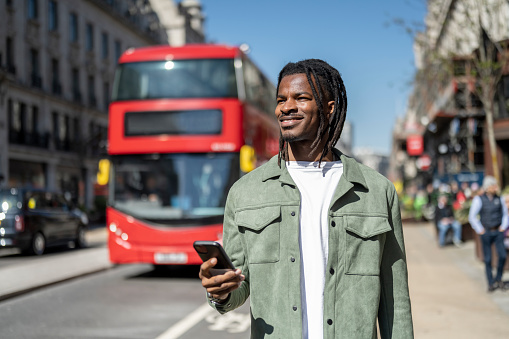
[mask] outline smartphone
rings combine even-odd
[[[200,257],[204,262],[210,259],[215,257],[217,260],[217,264],[213,267],[216,269],[230,269],[235,270],[234,266],[230,259],[224,250],[221,244],[215,241],[194,241],[193,246]]]

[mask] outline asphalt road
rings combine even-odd
[[[221,317],[205,303],[204,291],[198,278],[198,266],[155,269],[150,265],[123,265],[116,266],[94,273],[52,284],[0,301],[0,337],[5,339],[36,338],[116,338],[157,339],[210,337],[231,338],[244,338],[248,336],[250,319],[247,306],[226,316]],[[48,254],[38,257],[22,256],[4,252],[0,259],[0,276],[14,267],[20,268],[58,264],[61,267],[46,268],[49,272],[62,270],[62,263],[80,266],[80,262],[67,262],[74,260],[85,261],[99,250],[104,251],[105,239],[104,235],[91,241],[92,248],[83,250],[75,250],[62,247],[49,250]]]
[[[204,295],[199,281],[196,277],[197,267],[192,267],[162,272],[155,270],[149,265],[130,265],[116,268],[45,288],[25,295],[10,299],[0,303],[0,319],[1,337],[17,339],[22,338],[115,338],[136,339],[157,338],[172,328],[204,304]],[[225,338],[245,338],[249,324],[249,315],[245,313],[243,331],[239,333],[228,333],[228,329],[235,331],[240,325],[224,324],[219,331],[212,331],[208,328],[215,324],[214,312],[211,308],[206,316],[201,316],[193,326],[192,331],[187,330],[177,338],[196,338],[203,336],[209,336]]]

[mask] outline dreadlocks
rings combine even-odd
[[[332,149],[339,139],[345,122],[347,107],[347,100],[346,89],[340,74],[337,70],[324,61],[317,59],[307,59],[294,63],[289,63],[279,72],[276,94],[277,95],[281,81],[286,76],[296,74],[306,74],[309,83],[318,106],[320,119],[317,135],[311,146],[310,154],[316,152],[318,147],[328,131],[328,136],[319,160],[319,165],[322,160]],[[288,142],[284,141],[280,130],[278,165],[281,166],[281,159],[288,160]],[[322,104],[325,100],[330,101],[334,99],[334,109],[328,121],[326,120],[327,115]],[[314,79],[317,85],[315,88]]]

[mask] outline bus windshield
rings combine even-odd
[[[114,177],[110,187],[110,204],[115,208],[120,211],[142,220],[155,222],[161,224],[182,225],[197,224],[201,221],[205,224],[212,222],[222,222],[227,194],[231,186],[240,176],[238,153],[200,153],[198,154],[184,154],[140,155],[116,156],[112,158],[114,169]]]
[[[237,86],[233,59],[197,59],[195,60],[177,60],[142,62],[120,64],[116,73],[112,97],[112,101],[172,98],[237,98]]]

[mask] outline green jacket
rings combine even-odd
[[[413,330],[407,279],[407,269],[401,221],[397,195],[391,182],[375,171],[338,152],[345,168],[329,207],[329,249],[324,294],[324,338],[367,339],[377,339],[377,316],[382,339],[390,338],[413,339]],[[235,266],[241,269],[246,278],[239,288],[232,293],[224,305],[211,305],[222,314],[240,307],[250,295],[251,322],[251,338],[302,338],[300,283],[299,218],[300,194],[283,161],[280,169],[275,156],[267,163],[244,176],[233,185],[227,199],[224,221],[224,245]]]

